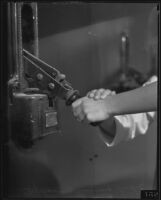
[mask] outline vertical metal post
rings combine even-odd
[[[24,69],[22,57],[22,49],[23,51],[22,42],[22,23],[21,14],[21,10],[23,3],[16,3],[17,17],[17,44],[17,52],[18,64],[17,62],[18,66],[18,72],[20,87],[20,91],[22,91],[26,88],[27,84],[24,78]]]
[[[121,67],[122,73],[126,76],[127,71],[129,66],[129,38],[126,32],[123,32],[121,35],[121,47],[120,51],[121,61]]]
[[[39,44],[38,37],[39,39],[38,34],[38,12],[37,3],[31,3],[31,5],[33,9],[33,13],[34,27],[34,50],[33,54],[37,57],[39,57]]]
[[[10,29],[9,36],[9,48],[11,60],[10,64],[10,68],[14,77],[16,76],[17,80],[19,83],[19,91],[23,92],[26,87],[28,87],[28,85],[24,77],[25,69],[25,64],[23,61],[23,57],[22,52],[23,48],[27,46],[28,48],[27,50],[31,52],[33,54],[38,57],[39,52],[38,49],[38,22],[37,7],[37,3],[26,3],[16,2],[12,2],[8,4],[8,13],[9,31]],[[33,42],[25,43],[24,42],[24,37],[26,37],[27,36],[23,33],[26,32],[23,30],[25,26],[25,23],[28,24],[27,19],[23,19],[23,13],[26,8],[27,8],[32,11],[29,14],[30,19],[32,19],[32,22],[33,26],[27,31],[30,31],[31,38],[29,39]]]

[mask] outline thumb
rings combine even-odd
[[[74,108],[78,106],[82,103],[82,98],[78,99],[72,103],[72,107]]]

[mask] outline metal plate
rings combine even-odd
[[[46,125],[45,123],[46,128],[54,126],[58,124],[57,117],[57,112],[49,112],[45,114],[46,118]]]

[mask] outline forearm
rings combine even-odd
[[[107,114],[113,115],[117,115],[128,114],[145,112],[156,111],[157,109],[157,82],[150,84],[149,85],[126,92],[121,93],[116,95],[111,96],[107,96],[105,100],[108,113]]]

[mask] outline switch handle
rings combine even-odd
[[[82,97],[77,93],[73,93],[68,99],[66,102],[66,105],[70,105],[75,101],[80,98]],[[99,122],[93,122],[89,124],[93,126],[98,126],[103,122],[101,121]]]

